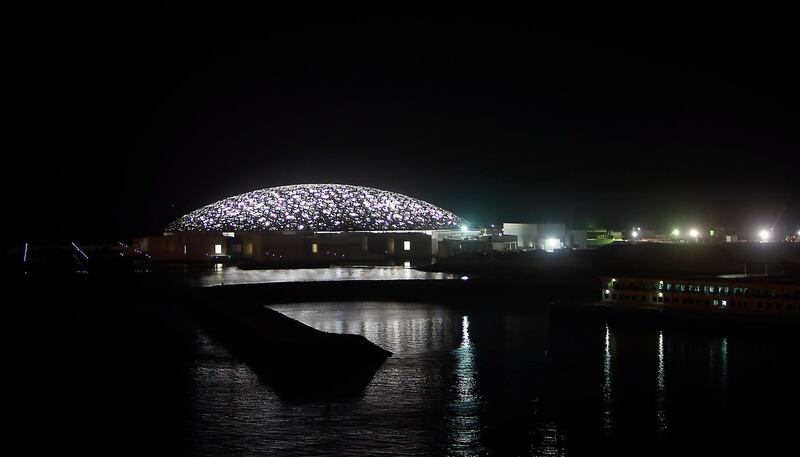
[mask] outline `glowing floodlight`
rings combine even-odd
[[[461,229],[462,232],[467,232],[468,230],[468,226],[466,225],[461,225],[460,229]]]
[[[677,228],[676,228],[672,230],[672,236],[676,237],[680,236],[680,230]]]
[[[768,230],[764,229],[762,229],[759,233],[759,238],[763,241],[768,241],[770,237],[770,233]]]
[[[639,234],[639,232],[637,230],[633,230],[631,233],[632,238],[638,238]]]
[[[689,233],[692,238],[698,238],[699,236],[699,231],[696,229],[691,229]]]
[[[560,239],[557,239],[552,237],[548,237],[545,241],[545,250],[551,252],[561,247],[561,243]]]

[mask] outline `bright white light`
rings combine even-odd
[[[462,276],[461,279],[462,280],[466,281],[467,280],[470,278],[467,276]]]
[[[550,237],[545,240],[545,250],[550,251],[552,251],[556,249],[559,249],[561,246],[560,240],[555,238]]]
[[[462,232],[467,232],[468,230],[468,226],[466,225],[461,225],[460,229],[461,229]]]
[[[25,243],[24,248],[23,259],[23,263],[27,262],[28,247],[28,243]]]
[[[699,231],[696,229],[691,229],[689,233],[692,238],[697,238],[699,235]]]
[[[214,249],[215,254],[218,255],[222,254],[222,245],[220,244],[215,244]]]
[[[676,237],[680,236],[680,230],[676,228],[674,230],[673,228],[672,234],[675,238]]]
[[[639,232],[637,230],[633,230],[631,233],[631,234],[633,238],[637,238],[639,236]]]
[[[770,234],[768,230],[764,229],[762,229],[759,233],[759,237],[760,237],[762,241],[766,241],[770,238]]]
[[[410,251],[411,249],[411,242],[409,241],[404,241],[403,243],[403,247],[404,251]]]

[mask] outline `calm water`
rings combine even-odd
[[[328,402],[285,399],[199,329],[194,334],[195,353],[187,368],[188,387],[180,420],[189,454],[356,455],[644,455],[770,453],[794,443],[800,403],[800,373],[797,362],[798,338],[786,334],[688,330],[635,321],[574,320],[518,311],[477,312],[423,304],[358,302],[290,304],[271,307],[315,328],[330,332],[359,333],[393,353],[359,397]]]
[[[431,279],[452,279],[457,276],[449,273],[426,272],[400,266],[350,267],[313,268],[293,269],[277,269],[243,270],[234,266],[224,267],[220,264],[214,271],[191,272],[187,273],[186,280],[189,285],[204,287],[219,285],[223,283],[227,285],[264,283],[295,282],[340,281],[370,280],[408,280]]]

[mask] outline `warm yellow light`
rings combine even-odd
[[[699,236],[699,231],[696,229],[691,229],[689,233],[691,237],[696,238]]]

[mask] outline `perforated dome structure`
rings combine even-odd
[[[465,221],[450,212],[429,203],[397,193],[366,187],[336,184],[304,184],[269,188],[250,192],[227,198],[203,207],[181,217],[167,226],[165,231],[359,231],[456,229]]]

